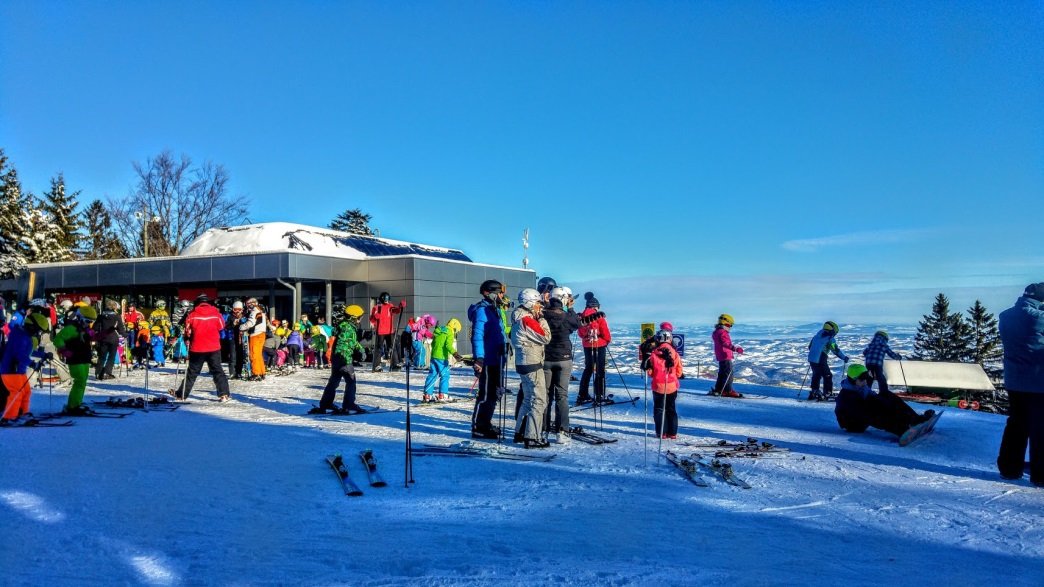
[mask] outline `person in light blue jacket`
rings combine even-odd
[[[1027,442],[1029,446],[1030,482],[1039,487],[1044,487],[1044,282],[1029,285],[1013,307],[999,314],[999,329],[1004,351],[1004,384],[1009,396],[1010,408],[997,460],[998,471],[1005,479],[1019,479],[1023,476]]]
[[[847,355],[841,351],[836,343],[835,338],[839,330],[837,323],[832,321],[826,321],[822,328],[812,339],[809,344],[808,360],[810,364],[811,374],[811,380],[809,400],[822,401],[831,398],[833,391],[833,380],[828,361],[828,356],[831,352],[847,364],[849,360]],[[823,385],[823,392],[819,391],[821,380]]]

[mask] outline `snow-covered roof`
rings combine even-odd
[[[330,229],[283,222],[270,222],[249,225],[210,229],[184,249],[180,256],[196,256],[287,251],[333,257],[362,260],[367,258],[405,255],[414,255],[471,262],[463,251],[389,239],[342,232]]]

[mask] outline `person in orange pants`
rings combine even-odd
[[[23,374],[2,374],[0,378],[0,397],[7,406],[0,405],[3,411],[0,421],[4,423],[17,419],[28,412],[31,398],[31,387],[29,378]]]
[[[245,322],[239,327],[248,337],[251,374],[250,380],[258,381],[263,380],[266,372],[263,355],[263,347],[265,340],[267,328],[267,318],[256,298],[249,298],[246,303]]]

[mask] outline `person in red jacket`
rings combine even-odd
[[[683,370],[682,361],[672,344],[672,332],[661,329],[654,337],[659,346],[651,353],[647,363],[647,368],[654,397],[654,417],[657,436],[663,439],[676,439],[678,431],[678,418],[676,408],[676,400],[679,387],[679,377]]]
[[[744,397],[734,390],[732,385],[733,379],[733,362],[734,354],[743,354],[743,348],[733,344],[730,335],[730,330],[734,323],[732,316],[728,314],[721,314],[719,318],[714,332],[712,336],[714,347],[715,358],[719,363],[719,368],[715,385],[708,395],[738,398]]]
[[[174,395],[179,399],[187,399],[204,363],[206,363],[217,389],[219,400],[223,402],[230,400],[230,392],[227,377],[221,362],[221,349],[220,334],[224,327],[224,321],[219,310],[211,304],[207,294],[200,294],[195,301],[195,307],[188,315],[185,322],[184,336],[189,342],[189,359],[185,379]]]
[[[375,335],[373,353],[373,362],[372,371],[376,372],[384,370],[381,365],[384,357],[388,355],[392,368],[396,368],[398,362],[394,355],[394,334],[396,329],[394,321],[394,315],[401,314],[407,303],[403,299],[398,306],[390,303],[390,293],[382,292],[379,296],[377,305],[372,308],[369,319]]]
[[[585,310],[580,314],[581,322],[586,324],[577,330],[584,349],[585,365],[580,381],[576,405],[592,402],[589,387],[592,374],[594,375],[594,401],[600,402],[605,400],[606,379],[605,375],[606,367],[606,347],[611,341],[611,335],[607,322],[603,316],[588,322],[584,319],[599,312],[600,304],[591,291],[584,294],[585,300]]]

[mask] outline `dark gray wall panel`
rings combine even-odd
[[[253,256],[235,256],[233,257],[214,257],[212,260],[212,274],[215,281],[234,281],[254,278],[254,260]]]
[[[209,282],[213,281],[212,267],[210,258],[187,258],[177,260],[172,262],[173,268],[173,279],[175,283]]]
[[[64,267],[63,280],[67,287],[94,286],[98,285],[98,265],[76,265],[74,264]]]
[[[135,282],[138,284],[169,284],[173,282],[171,265],[168,260],[163,262],[153,262],[137,263],[135,267]]]
[[[317,278],[324,279],[329,278],[331,271],[331,259],[325,257],[321,257],[306,255],[289,255],[290,267],[288,273],[289,277],[296,279],[307,278]]]
[[[111,263],[113,264],[99,265],[99,278],[103,285],[124,285],[133,283],[134,279],[135,269],[133,263]]]
[[[413,293],[418,296],[437,296],[441,298],[444,294],[445,288],[445,284],[442,282],[430,281],[413,281]]]
[[[331,265],[330,274],[329,279],[333,281],[354,281],[363,282],[367,280],[368,276],[368,261],[340,260],[334,260]]]
[[[255,257],[254,278],[267,278],[272,279],[276,277],[287,277],[287,255],[283,254],[270,254],[266,255],[259,255]]]
[[[407,264],[413,265],[406,259],[390,259],[386,260],[368,260],[368,281],[373,282],[377,282],[395,280],[403,280],[407,279]]]

